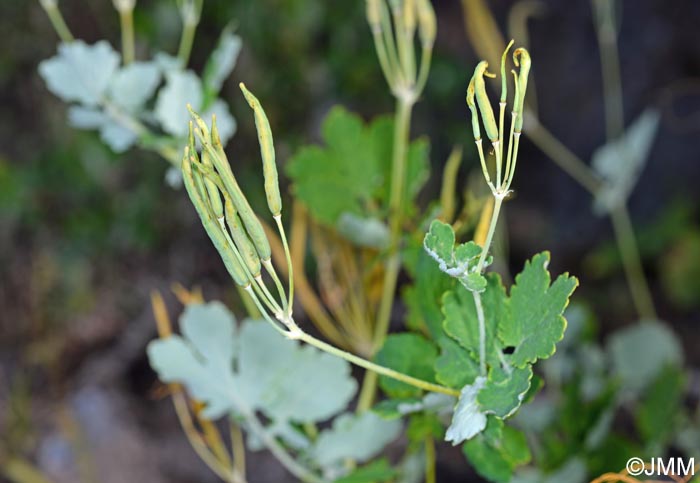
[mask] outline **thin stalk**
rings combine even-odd
[[[395,118],[392,165],[392,173],[390,189],[389,212],[390,236],[389,254],[384,275],[382,294],[380,301],[373,338],[373,353],[377,352],[384,344],[389,328],[396,287],[401,264],[400,249],[399,245],[400,241],[406,165],[406,156],[410,132],[410,122],[413,102],[399,97],[397,101],[397,108]],[[377,375],[370,372],[365,374],[358,404],[358,411],[367,410],[372,404],[376,391]]]
[[[191,51],[197,26],[197,23],[186,21],[183,23],[183,27],[177,57],[181,62],[182,66],[186,66],[188,64]]]
[[[256,319],[259,319],[262,315],[256,306],[250,294],[242,287],[236,284],[236,288],[240,298],[249,317]]]
[[[67,25],[55,1],[47,0],[39,0],[46,13],[54,29],[62,42],[68,43],[74,41],[74,37]]]
[[[503,201],[503,195],[494,195],[494,205],[490,223],[486,238],[476,269],[476,273],[481,273],[483,269],[486,258],[492,242],[496,227],[498,218]]]
[[[294,279],[293,266],[291,256],[291,254],[283,225],[282,226],[281,216],[279,215],[274,217],[282,242],[288,269],[288,282],[289,288],[287,314],[291,316],[293,311],[294,291]]]
[[[277,289],[280,299],[283,303],[283,306],[286,311],[288,311],[288,304],[287,295],[282,284],[280,279],[276,272],[272,263],[270,259],[266,260],[263,260],[262,263],[266,271],[272,279]]]
[[[326,483],[324,479],[314,474],[312,471],[298,463],[276,439],[269,434],[254,414],[250,413],[244,414],[248,427],[264,444],[267,448],[287,470],[302,481],[309,483]]]
[[[480,371],[480,376],[486,376],[487,372],[486,363],[486,338],[485,317],[482,303],[480,293],[475,291],[471,291],[474,300],[477,316],[479,328],[479,339]]]
[[[298,334],[294,334],[296,338],[334,356],[339,357],[375,373],[386,376],[424,390],[434,392],[446,394],[454,396],[459,396],[459,391],[443,386],[415,378],[389,368],[374,363],[355,355],[337,348],[310,335],[304,332],[299,330]]]
[[[609,212],[615,234],[633,301],[637,311],[642,318],[651,319],[657,318],[651,294],[642,266],[633,227],[626,207],[624,204]]]
[[[429,436],[425,441],[425,457],[426,461],[425,474],[425,483],[437,483],[436,474],[436,459],[435,442],[433,438]]]
[[[243,433],[239,425],[230,421],[229,426],[232,450],[233,470],[244,479],[246,478],[246,460],[244,438]]]
[[[122,56],[124,65],[127,65],[134,61],[135,57],[134,26],[133,28],[133,8],[128,8],[126,9],[120,9],[119,11],[121,27],[122,41]]]
[[[601,65],[603,84],[606,128],[607,140],[618,139],[624,132],[624,118],[622,88],[617,40],[617,32],[615,21],[614,6],[612,0],[592,0],[593,8],[597,18],[596,29]]]

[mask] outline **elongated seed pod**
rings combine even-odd
[[[518,48],[513,52],[513,57],[515,65],[520,67],[518,75],[518,94],[514,104],[514,110],[517,114],[515,128],[518,133],[522,131],[523,120],[524,102],[528,81],[529,72],[531,67],[531,59],[528,51],[524,48]]]
[[[208,130],[206,132],[207,138],[200,128],[198,133],[203,149],[207,151],[227,193],[230,197],[251,240],[255,246],[261,259],[264,260],[270,259],[271,255],[271,248],[261,223],[255,214],[237,182],[235,177],[232,172],[227,158],[220,147],[220,141],[218,141],[218,149],[212,145],[212,137]],[[197,114],[192,111],[190,112],[198,125],[203,122]]]
[[[244,84],[240,83],[239,85],[248,103],[253,110],[262,159],[265,189],[268,206],[273,216],[277,216],[281,213],[282,206],[275,155],[274,144],[271,129],[266,115],[259,101],[251,92],[247,90]]]
[[[204,182],[212,211],[218,220],[224,216],[224,210],[219,191],[215,184],[212,181],[205,179]],[[206,150],[202,150],[201,161],[204,166],[214,169],[210,157]],[[194,146],[194,139],[192,122],[190,122],[190,132],[189,136],[190,142],[190,148],[191,152],[196,152]]]
[[[185,148],[182,164],[183,183],[208,235],[221,257],[227,270],[237,285],[244,287],[249,285],[244,269],[236,259],[217,220],[213,219],[213,212],[207,207],[205,198],[201,196],[201,189],[197,185],[203,187],[203,183],[199,174],[192,169],[190,150],[189,146]]]
[[[373,33],[377,33],[381,32],[381,9],[380,2],[385,0],[366,0],[366,17],[369,24]]]
[[[481,61],[475,69],[474,76],[474,90],[477,103],[479,108],[486,133],[491,142],[496,142],[499,138],[498,128],[495,119],[494,113],[487,94],[485,85],[484,76],[491,76],[487,71],[488,61]]]
[[[506,47],[502,55],[501,64],[501,80],[502,88],[500,101],[503,103],[507,101],[507,81],[508,79],[506,75],[506,60],[508,52],[512,46],[515,41],[511,40]]]
[[[417,23],[417,13],[416,9],[415,0],[404,0],[403,17],[403,23],[409,38],[413,38],[416,29]]]
[[[475,102],[474,79],[474,75],[470,81],[468,87],[466,97],[466,101],[469,108],[471,112],[471,120],[474,137],[475,141],[479,141],[481,137],[479,121],[479,117],[477,107]]]
[[[239,217],[230,198],[225,195],[225,203],[226,223],[231,234],[232,238],[249,270],[254,277],[260,276],[261,262],[255,247],[251,241],[242,225]]]
[[[415,0],[417,10],[419,34],[423,48],[432,48],[435,40],[437,28],[436,17],[433,7],[430,0]]]

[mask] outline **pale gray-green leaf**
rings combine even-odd
[[[477,396],[479,392],[486,384],[486,378],[481,376],[476,378],[473,384],[465,386],[462,390],[453,417],[451,424],[448,428],[445,436],[445,440],[450,442],[454,445],[460,444],[464,441],[472,438],[481,432],[486,428],[487,420],[487,416],[481,410],[477,401]]]
[[[69,43],[63,43],[59,45],[57,55],[39,64],[39,72],[50,91],[65,101],[70,102],[78,102],[88,106],[94,106],[100,103],[119,64],[119,56],[106,41],[100,41],[92,45],[87,44],[80,40]]]
[[[198,76],[190,71],[171,70],[166,72],[166,85],[159,91],[154,112],[157,120],[161,125],[164,131],[175,136],[186,136],[190,117],[186,107],[189,102],[195,111],[200,110],[203,100],[202,85]]]
[[[241,38],[230,31],[230,29],[225,29],[222,33],[216,48],[212,53],[205,67],[203,78],[204,87],[208,93],[215,95],[219,92],[224,82],[229,76],[234,68],[242,45]]]
[[[101,139],[114,151],[118,153],[124,152],[129,148],[137,141],[138,137],[133,131],[128,128],[121,125],[114,119],[102,111],[95,108],[90,108],[79,106],[71,106],[68,111],[68,119],[70,124],[75,127],[81,129],[94,129],[99,130]]]
[[[347,212],[345,212],[340,215],[336,226],[337,232],[357,246],[367,247],[377,249],[383,249],[388,245],[390,236],[388,227],[383,222],[376,218],[366,218]]]
[[[208,110],[202,114],[203,119],[210,120],[214,114],[216,116],[217,126],[221,142],[225,146],[230,139],[236,132],[237,126],[235,119],[230,113],[228,105],[222,99],[216,99]]]
[[[141,109],[144,105],[153,95],[160,82],[161,78],[160,70],[156,64],[151,62],[134,62],[118,70],[115,75],[109,87],[109,96],[113,102],[126,111],[131,112],[135,112]]]

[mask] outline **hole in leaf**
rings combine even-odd
[[[507,346],[509,347],[505,347],[503,351],[504,354],[509,355],[513,354],[515,350],[515,347],[513,346]]]

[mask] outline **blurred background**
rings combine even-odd
[[[75,130],[66,123],[66,106],[49,92],[37,71],[38,62],[55,54],[58,40],[38,1],[0,1],[0,220],[0,481],[31,481],[32,467],[56,482],[217,482],[192,452],[146,361],[145,346],[156,334],[149,298],[151,290],[162,290],[173,312],[178,305],[168,290],[172,282],[201,287],[206,297],[235,304],[235,290],[183,191],[163,183],[168,167],[157,155],[136,149],[117,156],[91,132]],[[700,180],[700,1],[631,0],[619,2],[619,52],[626,124],[650,106],[660,110],[660,125],[647,162],[628,205],[658,314],[680,334],[689,367],[700,366]],[[200,72],[222,29],[232,21],[243,41],[240,59],[221,93],[238,121],[238,131],[226,149],[244,181],[258,186],[258,150],[253,121],[236,84],[243,80],[263,102],[272,125],[281,164],[301,145],[319,140],[319,124],[332,105],[342,104],[368,118],[393,111],[393,101],[378,67],[361,0],[326,2],[315,0],[206,0],[192,54],[192,67]],[[536,251],[551,249],[554,274],[567,270],[582,280],[575,297],[587,303],[600,321],[599,337],[636,320],[609,220],[594,214],[590,195],[524,136],[513,198],[505,214],[511,265],[517,268]],[[572,151],[586,162],[605,139],[600,59],[591,3],[585,0],[568,1],[538,0],[527,21],[540,120]],[[454,144],[464,146],[466,159],[460,182],[466,184],[466,171],[478,168],[463,95],[478,57],[467,34],[460,0],[435,0],[439,32],[430,79],[414,114],[412,136],[430,136],[432,177],[422,196],[426,202],[438,196],[442,166]],[[150,56],[154,50],[176,51],[181,24],[172,0],[138,0],[135,16],[138,57]],[[119,20],[110,1],[63,0],[60,7],[75,36],[91,43],[103,38],[119,48]],[[438,481],[464,481],[469,471],[459,451],[445,447],[439,452]],[[523,2],[488,1],[498,25],[506,32],[524,23]],[[249,464],[256,470],[251,481],[279,482],[291,479],[270,456],[255,453]]]

